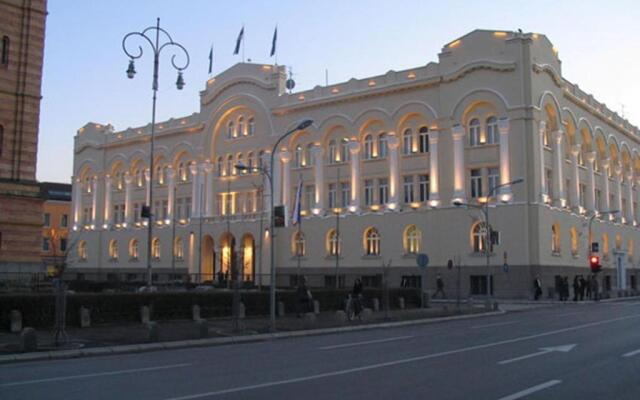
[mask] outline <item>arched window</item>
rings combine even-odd
[[[224,160],[222,156],[219,156],[217,159],[217,167],[216,165],[217,170],[217,174],[220,178],[220,176],[224,176]]]
[[[5,35],[4,37],[3,35],[2,46],[1,63],[4,65],[8,65],[9,61],[10,40],[8,36]]]
[[[411,129],[406,129],[403,133],[402,140],[402,144],[403,154],[405,155],[409,155],[412,153],[413,143],[413,134]]]
[[[130,240],[129,245],[129,256],[131,260],[138,260],[139,256],[139,244],[138,240],[134,238]]]
[[[155,175],[156,183],[159,185],[164,185],[165,181],[165,175],[166,167],[160,164],[155,167]]]
[[[484,242],[485,237],[483,233],[484,222],[476,222],[471,229],[471,244],[473,252],[478,253],[484,252],[485,247]]]
[[[122,171],[118,170],[113,174],[112,189],[115,191],[119,191],[123,190],[123,175]]]
[[[378,137],[378,155],[380,159],[386,158],[388,150],[387,141],[388,139],[386,133],[381,133]]]
[[[109,250],[109,258],[112,260],[118,260],[118,245],[117,240],[114,239],[109,242],[108,252]]]
[[[248,120],[247,134],[250,136],[253,136],[255,132],[255,122],[253,117],[250,117]]]
[[[86,261],[87,259],[87,245],[86,241],[82,240],[78,243],[78,257],[80,261]]]
[[[486,126],[487,144],[499,144],[499,134],[498,130],[497,119],[495,116],[492,116],[486,119]]]
[[[222,175],[227,176],[231,176],[233,173],[234,175],[233,160],[233,156],[232,154],[228,154],[227,157],[227,163],[225,173]]]
[[[335,140],[331,140],[328,144],[328,149],[327,153],[328,157],[328,164],[334,164],[336,161],[336,144]]]
[[[184,161],[180,161],[178,164],[178,179],[182,182],[186,182],[187,180],[188,171],[187,169],[187,165]]]
[[[342,138],[340,141],[340,161],[343,162],[349,162],[350,160],[349,145],[348,147],[349,139],[347,138]]]
[[[182,260],[184,255],[183,242],[181,237],[176,237],[174,241],[173,251],[173,255],[175,260]]]
[[[554,254],[560,253],[561,249],[560,234],[560,229],[559,224],[556,223],[552,225],[551,232],[552,230],[551,247],[552,253],[556,253]]]
[[[366,255],[376,255],[374,256],[380,255],[380,237],[379,233],[376,228],[370,227],[365,232],[364,239],[364,249]]]
[[[371,134],[365,136],[363,141],[364,145],[364,159],[368,160],[372,158],[373,156],[373,139]]]
[[[144,184],[145,180],[144,173],[144,169],[141,167],[139,167],[135,170],[134,175],[135,179],[135,183],[137,187],[142,187]]]
[[[304,160],[305,158],[305,165],[310,166],[314,163],[313,159],[312,158],[312,152],[314,144],[312,143],[308,143],[305,149]]]
[[[481,144],[480,138],[481,132],[481,127],[480,122],[478,119],[474,118],[469,123],[469,142],[470,146],[476,146]]]
[[[304,166],[303,155],[303,151],[302,146],[298,144],[295,149],[294,155],[293,166],[294,168],[298,168],[302,166]]]
[[[253,173],[255,171],[253,171],[255,166],[254,159],[254,154],[253,152],[249,152],[247,155],[247,164],[246,164],[249,173]]]
[[[236,136],[244,136],[246,135],[246,131],[244,129],[244,117],[242,116],[241,115],[238,119],[237,133]]]
[[[230,139],[234,137],[235,133],[234,127],[234,123],[233,121],[229,121],[227,128],[227,138]]]
[[[421,236],[421,231],[414,225],[410,225],[405,229],[403,237],[404,246],[405,252],[411,254],[415,254],[419,253],[420,249],[421,241],[422,237]]]
[[[152,240],[151,256],[152,255],[153,260],[159,260],[161,255],[161,248],[160,239],[156,237]]]
[[[419,129],[419,149],[418,149],[420,153],[425,153],[429,151],[429,131],[428,127],[424,126]]]
[[[570,231],[571,247],[571,251],[573,256],[577,256],[578,254],[578,235],[577,231],[575,227],[572,227]]]
[[[242,153],[238,153],[236,159],[236,165],[245,165],[244,163],[244,159]],[[235,165],[234,168],[234,172],[239,172],[243,174],[247,174],[247,170],[245,169],[244,169],[240,171],[235,171]]]
[[[305,243],[305,238],[303,233],[299,231],[296,231],[293,236],[292,239],[292,252],[294,256],[297,256],[301,257],[305,255],[306,248]]]
[[[339,255],[341,251],[341,241],[339,235],[335,229],[331,229],[327,234],[326,243],[327,253],[332,256]]]

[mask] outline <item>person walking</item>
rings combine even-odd
[[[593,298],[594,301],[599,301],[599,287],[597,279],[595,274],[594,273],[591,277],[590,285]]]
[[[444,298],[445,300],[446,296],[444,290],[444,283],[442,278],[440,274],[438,272],[436,282],[437,291],[433,294],[432,298],[434,298],[439,294],[441,294],[443,300]]]
[[[537,302],[538,301],[542,293],[542,287],[541,278],[540,280],[539,276],[536,276],[534,280],[534,298]]]
[[[352,304],[354,316],[359,318],[362,310],[362,300],[363,286],[360,278],[356,278],[352,291]]]
[[[583,275],[581,275],[583,274],[579,275],[579,300],[583,302],[584,298],[586,287],[586,281]]]
[[[311,293],[306,284],[306,277],[302,276],[300,280],[300,284],[298,286],[297,290],[298,310],[297,314],[299,318],[305,313],[309,312],[311,308],[312,297]]]
[[[573,301],[577,303],[578,299],[580,288],[580,282],[579,277],[577,274],[574,278],[573,283],[573,290],[574,292]]]

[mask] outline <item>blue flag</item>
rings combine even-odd
[[[274,31],[272,42],[272,46],[270,54],[270,58],[274,56],[276,51],[277,37],[277,25]]]
[[[238,54],[240,50],[240,46],[243,39],[244,33],[244,26],[243,26],[237,38],[236,43],[235,49],[233,54],[236,55]]]
[[[302,180],[300,179],[298,183],[293,213],[292,217],[292,221],[293,225],[298,225],[301,221],[301,207],[302,185]]]
[[[209,57],[209,64],[208,73],[211,74],[212,72],[213,53],[213,47],[212,45],[210,50]]]

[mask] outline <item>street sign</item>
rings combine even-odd
[[[417,265],[421,268],[426,268],[429,262],[429,258],[426,253],[421,253],[417,255],[416,259]]]
[[[599,252],[599,243],[597,242],[592,242],[591,246],[591,250],[594,254],[595,253]]]

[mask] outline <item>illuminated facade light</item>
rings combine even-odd
[[[348,208],[350,212],[355,213],[357,211],[357,207],[353,205],[350,205],[352,206],[348,206],[350,207]]]
[[[313,210],[312,208],[312,213],[315,215],[319,215],[321,210],[318,208],[314,208]]]
[[[411,208],[416,209],[420,207],[420,203],[418,202],[413,202],[410,204]]]
[[[494,36],[497,37],[505,37],[507,36],[507,32],[502,32],[498,31],[500,32],[494,32]]]
[[[429,201],[429,205],[432,207],[438,207],[440,203],[439,200],[434,200],[436,199]]]

